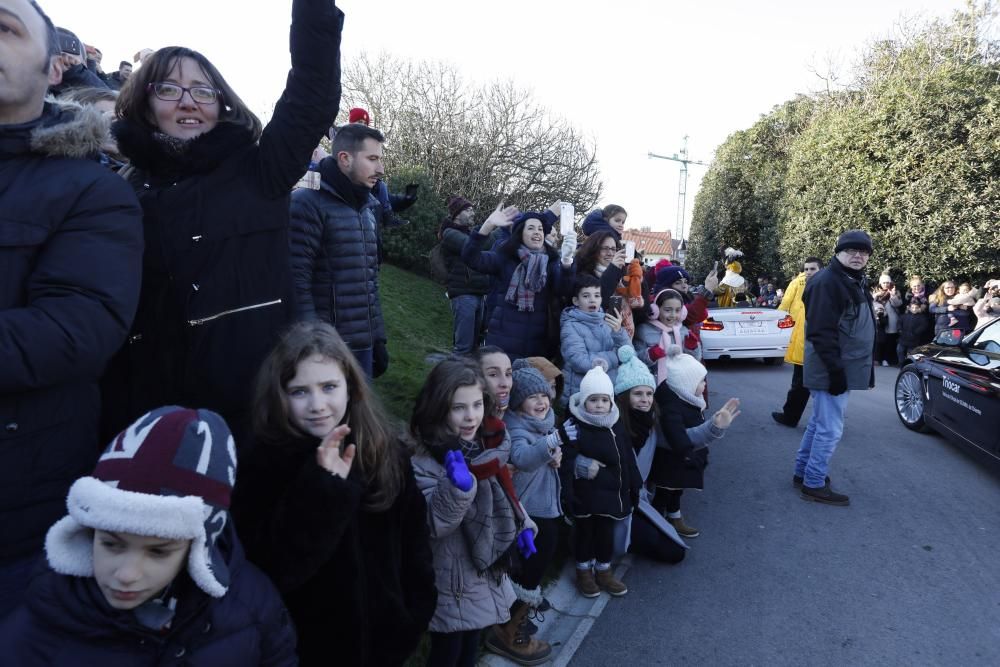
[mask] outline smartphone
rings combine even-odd
[[[632,262],[635,258],[635,242],[628,239],[625,243],[625,258],[626,262]]]
[[[419,188],[419,184],[411,184],[406,185],[405,191],[405,195],[409,197],[416,196]]]
[[[59,35],[60,52],[79,56],[81,51],[80,43],[76,37],[60,32]]]
[[[573,204],[564,202],[560,204],[560,234],[565,237],[568,234],[574,231],[574,220],[575,214]]]
[[[623,297],[619,295],[614,295],[609,298],[609,304],[610,308],[616,312],[616,314],[621,315],[623,308]]]

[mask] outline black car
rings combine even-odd
[[[995,462],[1000,463],[1000,320],[996,320],[963,337],[960,330],[944,330],[932,343],[911,350],[897,378],[895,388],[895,403],[898,416],[907,428],[917,431],[936,431],[956,443],[987,454]]]

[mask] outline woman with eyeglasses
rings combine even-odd
[[[155,406],[175,404],[199,406],[219,412],[231,426],[239,447],[249,426],[250,387],[261,362],[293,316],[288,244],[289,193],[306,169],[313,151],[337,114],[340,96],[340,40],[344,15],[331,0],[293,0],[290,37],[292,71],[266,128],[204,55],[185,47],[165,47],[148,57],[120,91],[113,131],[120,150],[132,163],[122,173],[135,189],[144,210],[145,248],[140,301],[128,342],[114,359],[103,381],[103,430],[109,436]]]
[[[622,320],[622,327],[627,331],[630,338],[634,336],[637,325],[645,320],[645,302],[642,296],[649,291],[643,283],[643,272],[641,259],[637,258],[627,263],[624,246],[619,242],[612,230],[601,230],[590,234],[575,254],[578,274],[593,275],[601,280],[602,308],[605,312],[615,311]]]

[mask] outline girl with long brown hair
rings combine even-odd
[[[240,467],[233,506],[237,529],[252,560],[273,578],[297,626],[301,664],[329,664],[331,644],[336,646],[336,659],[350,665],[399,665],[407,659],[433,614],[436,601],[425,504],[409,464],[407,451],[393,432],[353,353],[330,324],[312,320],[293,325],[262,364],[255,387],[253,445]]]

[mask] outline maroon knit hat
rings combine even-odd
[[[349,110],[349,123],[363,123],[366,125],[371,125],[371,120],[369,114],[364,108],[356,107]]]
[[[228,510],[236,472],[236,456],[234,440],[224,420],[214,412],[170,406],[157,409],[143,416],[116,437],[101,456],[91,476],[80,478],[71,486],[67,499],[69,514],[51,527],[46,538],[46,553],[50,566],[59,573],[80,576],[94,576],[90,529],[95,529],[174,539],[189,539],[188,573],[199,588],[216,598],[224,595],[229,585],[229,574],[224,557],[214,544],[229,520]]]
[[[449,213],[450,219],[453,220],[463,211],[470,208],[475,208],[472,202],[460,196],[451,196],[447,201],[447,206]]]

